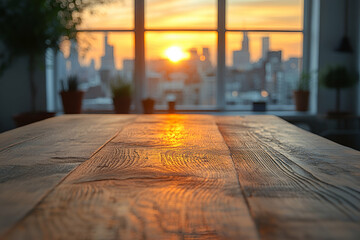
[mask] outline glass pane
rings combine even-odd
[[[211,106],[216,104],[215,90],[216,82],[216,33],[180,33],[146,32],[146,54],[147,96],[155,99],[158,108],[166,108],[169,101],[175,101],[177,108],[190,109],[197,106]]]
[[[302,30],[303,26],[303,0],[231,0],[227,0],[227,28],[230,29],[295,29]]]
[[[83,16],[83,21],[79,28],[80,29],[130,29],[134,28],[134,0],[113,0],[100,4],[100,3],[93,6],[84,11]]]
[[[265,101],[270,105],[289,105],[293,104],[292,93],[298,79],[302,66],[302,33],[274,33],[270,34],[262,33],[250,33],[244,32],[242,33],[227,33],[227,57],[226,61],[227,65],[226,84],[226,101],[228,105],[248,105],[255,101]]]
[[[145,0],[146,6],[145,11],[145,24],[146,28],[196,28],[217,29],[217,0],[199,0],[195,1],[191,0]]]
[[[57,85],[60,92],[61,86],[60,81],[65,79],[71,75],[76,75],[80,83],[79,88],[85,91],[83,106],[83,110],[92,109],[96,110],[103,109],[112,109],[112,105],[110,87],[110,82],[111,78],[117,75],[123,76],[128,82],[132,82],[134,49],[133,33],[107,33],[79,33],[78,39],[78,43],[71,42],[67,41],[62,44],[61,49],[57,59]]]

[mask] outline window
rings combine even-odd
[[[134,52],[133,33],[131,32],[124,33],[110,32],[82,32],[78,34],[78,42],[63,42],[60,53],[57,60],[58,71],[57,72],[57,79],[64,80],[69,76],[77,75],[79,83],[79,88],[85,91],[83,105],[86,110],[111,110],[112,107],[110,83],[113,76],[120,75],[128,82],[132,82]]]
[[[169,1],[161,0],[145,0],[145,25],[146,29],[179,29],[183,28],[202,29],[209,29],[216,30],[217,26],[217,0],[200,0],[196,1],[192,0],[173,0]]]
[[[302,33],[250,32],[244,31],[242,32],[230,32],[226,34],[227,44],[227,55],[226,64],[227,68],[226,75],[226,104],[231,108],[237,107],[239,109],[249,106],[256,101],[266,101],[272,109],[283,110],[287,110],[292,108],[293,102],[292,92],[296,85],[302,66]]]
[[[265,30],[302,30],[303,26],[303,0],[231,0],[227,0],[227,29],[232,30],[240,29]]]
[[[146,94],[156,100],[157,106],[159,109],[167,108],[167,101],[175,100],[178,109],[193,109],[198,106],[205,107],[215,107],[216,103],[216,93],[215,89],[216,85],[216,33],[212,32],[146,32],[145,38],[146,46],[146,76],[147,90]]]
[[[166,109],[168,100],[175,100],[178,109],[250,109],[253,101],[266,101],[269,105],[269,109],[293,109],[292,92],[302,68],[303,8],[303,0],[201,0],[197,1],[185,0],[118,0],[86,11],[79,33],[78,43],[64,42],[55,62],[56,71],[48,71],[49,75],[56,78],[54,94],[60,90],[60,81],[71,75],[77,75],[81,81],[80,88],[86,91],[84,105],[85,110],[112,110],[109,83],[114,75],[120,75],[127,81],[132,82],[134,87],[134,109],[141,113],[140,99],[151,97],[156,99],[156,109]],[[56,106],[60,109],[59,99]]]
[[[254,0],[227,0],[227,5],[226,62],[227,70],[225,74],[225,100],[228,108],[243,109],[249,109],[250,104],[255,101],[266,101],[271,109],[282,110],[293,109],[293,103],[292,90],[297,86],[295,86],[302,68],[302,53],[303,5],[303,1],[299,0],[272,0],[268,1]]]

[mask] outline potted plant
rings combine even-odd
[[[62,40],[76,40],[77,32],[76,28],[81,22],[81,14],[84,9],[92,5],[97,4],[96,1],[69,1],[47,0],[28,1],[18,0],[4,0],[0,2],[0,24],[1,28],[0,41],[5,46],[4,51],[0,53],[0,74],[4,72],[7,67],[11,65],[12,60],[18,57],[23,56],[27,57],[28,63],[28,79],[31,98],[23,100],[31,102],[31,112],[19,115],[17,118],[25,118],[24,122],[28,123],[50,116],[46,113],[40,112],[36,105],[38,85],[36,87],[35,71],[38,67],[38,60],[42,59],[42,64],[41,68],[44,68],[44,57],[47,49],[51,49],[58,50]],[[28,115],[29,119],[25,120]],[[54,115],[54,112],[49,115]]]
[[[131,98],[131,84],[124,81],[122,77],[118,75],[112,79],[111,86],[112,98],[113,96],[113,102],[115,113],[120,114],[127,114],[130,112]]]
[[[252,104],[252,111],[257,112],[265,112],[267,109],[267,102],[265,101],[254,101]]]
[[[172,100],[174,101],[168,101],[168,113],[175,113],[175,109],[176,101]]]
[[[297,89],[293,91],[294,97],[295,107],[296,111],[306,111],[308,110],[309,96],[309,84],[311,76],[311,74],[303,71],[299,78],[298,84],[297,85]]]
[[[320,72],[319,77],[319,81],[321,85],[328,88],[335,89],[336,91],[336,104],[335,111],[328,112],[328,115],[344,115],[348,113],[343,112],[342,113],[340,109],[341,103],[341,97],[340,93],[342,88],[347,88],[352,86],[355,85],[358,79],[356,75],[349,72],[345,66],[339,65],[335,65],[337,66],[328,66]]]
[[[84,93],[83,91],[79,91],[78,88],[78,81],[77,76],[69,76],[67,80],[67,90],[65,90],[64,82],[63,81],[61,82],[62,86],[62,90],[60,93],[62,101],[64,113],[67,114],[79,114],[81,113],[82,105],[82,101]]]
[[[154,110],[154,108],[155,100],[151,98],[147,98],[142,100],[143,109],[145,114],[153,114]]]

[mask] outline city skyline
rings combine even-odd
[[[283,50],[273,50],[271,37],[266,35],[261,37],[261,46],[258,51],[261,52],[261,57],[255,61],[251,62],[251,51],[252,42],[245,30],[239,49],[232,52],[233,64],[227,67],[225,76],[226,102],[230,105],[244,105],[263,99],[272,104],[278,104],[287,105],[292,103],[291,92],[295,85],[301,71],[302,57],[292,57],[284,60]],[[158,104],[165,104],[169,97],[175,99],[179,105],[213,105],[217,102],[215,98],[216,80],[216,63],[211,59],[212,51],[209,47],[191,48],[188,52],[188,57],[172,59],[172,55],[167,51],[176,49],[175,54],[185,55],[180,48],[174,46],[167,49],[162,57],[155,59],[147,59],[146,64],[146,95],[154,98]],[[89,66],[80,64],[77,43],[72,42],[69,57],[64,56],[57,62],[63,66],[62,77],[69,75],[77,75],[82,83],[82,87],[87,90],[84,99],[98,99],[102,101],[111,98],[110,84],[114,76],[119,75],[123,77],[126,82],[133,82],[134,58],[122,59],[124,68],[119,69],[115,67],[115,55],[116,47],[109,42],[108,34],[106,32],[103,36],[103,52],[100,67],[96,68],[94,59]]]
[[[147,60],[161,58],[166,48],[176,46],[185,49],[208,47],[212,50],[211,59],[216,63],[217,21],[217,0],[200,0],[195,2],[191,0],[145,0],[145,29],[157,28],[162,29],[188,29],[213,29],[215,32],[145,32],[145,53]],[[227,0],[226,15],[226,28],[247,30],[254,29],[270,30],[277,29],[284,30],[288,29],[301,31],[303,27],[303,0],[275,0],[271,1],[259,0]],[[85,10],[83,14],[83,21],[78,29],[100,29],[105,31],[109,29],[126,29],[130,30],[134,28],[134,0],[113,0],[107,3]],[[284,59],[302,56],[302,32],[296,33],[271,33],[273,50],[282,50]],[[121,33],[115,33],[109,32],[109,42],[117,49],[114,53],[116,58],[116,68],[121,69],[122,62],[117,59],[128,59],[134,57],[134,37],[133,32]],[[96,69],[100,64],[100,59],[103,54],[102,49],[98,47],[103,45],[102,33],[79,33],[79,45],[87,45],[83,43],[92,42],[92,51],[81,62],[90,63],[92,57],[95,61]],[[226,37],[226,65],[232,65],[232,51],[239,49],[242,32],[227,32]],[[252,63],[260,58],[261,39],[266,32],[262,33],[249,32],[249,37],[252,42],[250,51]]]
[[[194,48],[201,49],[207,46],[211,51],[210,59],[216,64],[216,33],[155,33],[151,32],[146,34],[147,45],[145,45],[146,53],[145,51],[146,60],[150,60],[166,58],[166,49],[175,46],[180,47],[184,52]],[[262,39],[268,36],[271,40],[271,50],[281,50],[283,53],[283,58],[288,59],[294,57],[302,57],[302,33],[255,33],[249,32],[248,36],[250,43],[249,47],[250,57],[250,62],[257,62],[262,56]],[[96,69],[100,68],[101,57],[104,55],[104,33],[79,33],[79,49],[80,63],[87,66],[94,59]],[[122,59],[134,59],[134,46],[132,33],[108,33],[108,41],[110,45],[114,46],[115,65],[117,69],[122,69]],[[229,66],[233,65],[232,56],[233,51],[240,50],[243,39],[243,33],[228,33],[226,41],[227,45],[226,52],[226,65]],[[70,43],[65,41],[61,48],[65,56],[68,57],[70,52]],[[284,44],[278,41],[285,38],[290,39]],[[192,40],[199,38],[197,46]],[[148,36],[149,34],[157,37],[155,39]]]
[[[302,18],[303,0],[276,0],[272,1],[256,0],[226,0],[226,29],[235,31],[225,33],[225,59],[226,69],[223,78],[225,85],[225,100],[227,105],[248,105],[255,101],[264,100],[270,104],[285,105],[292,105],[292,91],[299,76],[302,64]],[[168,99],[176,99],[178,105],[194,106],[199,105],[216,105],[217,59],[217,0],[200,0],[195,3],[188,0],[145,0],[145,66],[144,97],[153,97],[157,104],[164,105]],[[63,74],[78,73],[82,82],[82,86],[86,91],[85,100],[107,103],[111,98],[110,83],[113,76],[120,75],[128,82],[133,82],[135,42],[133,29],[134,0],[122,0],[103,5],[95,9],[98,14],[90,15],[85,11],[82,29],[98,29],[100,32],[79,32],[77,45],[64,42],[62,46],[63,58],[62,62],[66,69]],[[115,32],[108,29],[128,29],[129,32]],[[193,31],[170,31],[178,28],[195,30]],[[162,29],[166,31],[146,31],[152,28]],[[271,32],[275,30],[296,30],[288,32]],[[204,31],[198,31],[194,29],[208,29]]]

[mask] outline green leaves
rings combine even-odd
[[[24,55],[33,55],[35,56],[44,54],[47,48],[59,49],[61,39],[72,40],[76,40],[77,34],[77,27],[82,23],[82,17],[81,13],[87,8],[99,4],[106,2],[111,2],[112,0],[57,0],[0,0],[0,41],[5,47],[4,52],[11,57],[0,57],[0,66],[0,70],[4,70],[9,64],[14,57]],[[0,52],[0,56],[5,54]]]
[[[71,76],[70,75],[67,79],[67,90],[66,88],[63,81],[61,81],[62,89],[63,92],[73,92],[78,91],[78,77],[75,75]]]
[[[328,88],[337,88],[337,89],[350,87],[357,83],[358,78],[357,75],[352,74],[348,71],[346,67],[341,65],[336,65],[334,66],[328,66],[320,72],[319,76],[319,80],[320,84]]]
[[[297,86],[297,90],[300,91],[308,91],[309,89],[309,85],[311,77],[311,74],[307,72],[302,72],[299,78],[298,84]]]
[[[124,80],[121,76],[117,75],[112,80],[111,85],[110,85],[113,97],[130,97],[131,95],[131,84],[124,81]]]

